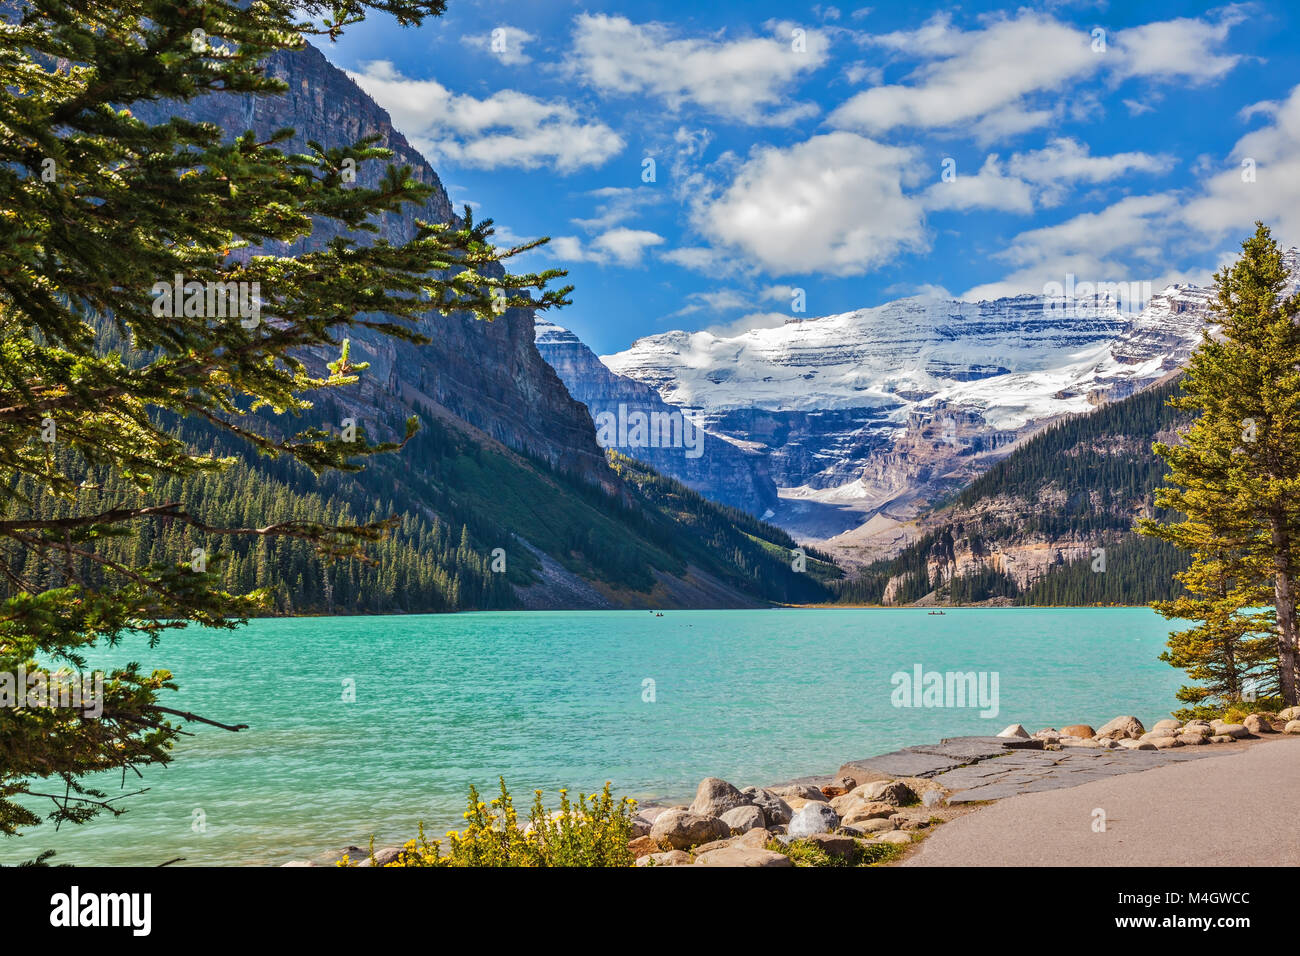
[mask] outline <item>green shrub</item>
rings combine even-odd
[[[447,832],[445,849],[442,840],[427,841],[422,823],[417,838],[406,843],[391,867],[446,866],[483,867],[620,867],[633,865],[635,859],[627,846],[633,835],[632,819],[636,804],[630,797],[615,801],[608,781],[600,793],[580,795],[576,804],[571,803],[565,790],[560,791],[559,811],[549,815],[542,803],[542,791],[536,791],[528,826],[521,829],[505,780],[500,778],[500,796],[487,803],[480,800],[477,790],[470,786],[463,830]],[[350,865],[346,859],[339,865]]]
[[[786,844],[774,839],[767,844],[767,849],[784,854],[798,867],[853,867],[868,866],[892,862],[900,857],[907,848],[902,845],[875,842],[857,841],[856,849],[847,857],[832,856],[814,842],[795,839]]]

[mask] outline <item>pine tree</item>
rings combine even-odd
[[[407,242],[374,241],[378,218],[426,202],[433,189],[402,167],[363,180],[360,171],[393,155],[371,136],[347,148],[284,154],[292,129],[261,138],[176,119],[154,125],[132,116],[131,106],[225,92],[270,97],[287,89],[263,67],[271,53],[300,48],[312,32],[335,37],[371,9],[385,11],[407,26],[443,12],[444,0],[210,0],[173,3],[154,0],[26,0],[3,7],[0,35],[0,529],[0,572],[9,592],[0,609],[0,676],[53,660],[83,668],[83,650],[140,631],[153,639],[187,623],[228,629],[269,605],[263,592],[234,596],[222,588],[221,567],[193,568],[181,528],[224,542],[263,542],[235,570],[264,585],[276,567],[267,539],[287,537],[311,544],[325,557],[356,555],[391,524],[383,514],[362,525],[284,519],[265,526],[230,526],[202,520],[179,499],[164,496],[177,479],[220,475],[232,457],[197,452],[166,422],[201,420],[231,446],[303,465],[315,472],[355,471],[369,455],[399,449],[405,442],[348,442],[319,427],[287,435],[263,428],[258,409],[310,415],[329,390],[357,382],[365,367],[351,362],[343,344],[351,327],[419,343],[414,326],[429,310],[463,310],[489,320],[505,305],[543,309],[564,303],[568,290],[546,288],[561,272],[509,276],[499,262],[538,243],[501,251],[492,246],[490,222],[421,223]],[[169,675],[140,673],[133,664],[110,675],[101,720],[54,708],[0,708],[0,834],[40,822],[18,799],[51,796],[54,821],[79,822],[116,806],[78,780],[85,774],[167,761],[179,720],[203,719],[162,706]],[[132,493],[88,509],[83,479],[91,470],[117,480]],[[109,557],[114,541],[139,532],[135,559]],[[293,256],[319,223],[335,239]],[[37,516],[36,497],[62,502]],[[265,488],[247,506],[270,508]]]
[[[1276,683],[1286,706],[1297,705],[1296,554],[1300,514],[1300,330],[1294,318],[1300,309],[1300,296],[1283,296],[1289,278],[1276,242],[1261,222],[1254,236],[1245,241],[1239,261],[1216,274],[1218,331],[1207,330],[1189,362],[1180,394],[1170,404],[1199,414],[1177,445],[1155,444],[1155,451],[1169,464],[1169,485],[1157,492],[1157,504],[1185,516],[1175,524],[1141,521],[1139,530],[1171,542],[1193,553],[1193,566],[1186,580],[1195,600],[1164,607],[1176,616],[1203,621],[1190,637],[1178,639],[1192,644],[1191,660],[1209,653],[1215,660],[1210,669],[1225,675],[1234,669],[1226,657],[1230,648],[1246,639],[1261,622],[1249,610],[1262,595],[1272,599],[1276,640]],[[1188,650],[1171,645],[1171,659]],[[1236,680],[1219,677],[1219,686],[1230,687]]]

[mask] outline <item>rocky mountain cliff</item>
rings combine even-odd
[[[1050,422],[1138,392],[1181,368],[1210,320],[1210,289],[1175,284],[1154,295],[1138,312],[1111,291],[1077,298],[1026,295],[974,303],[917,296],[849,313],[806,319],[732,336],[675,331],[640,339],[625,351],[601,358],[609,370],[652,387],[665,402],[692,411],[711,432],[740,441],[764,455],[782,500],[772,520],[801,538],[850,547],[917,514],[928,502],[966,484]],[[1286,253],[1294,275],[1300,251]]]
[[[542,360],[534,345],[533,313],[511,308],[492,323],[468,315],[429,313],[419,330],[433,341],[418,348],[359,328],[351,333],[354,360],[371,362],[360,392],[351,398],[363,413],[390,405],[394,394],[413,404],[431,401],[510,447],[539,457],[556,467],[613,488],[602,450],[596,444],[587,410],[571,398],[550,366]],[[173,114],[216,125],[231,133],[251,129],[263,134],[289,126],[296,131],[284,151],[305,151],[309,139],[331,149],[351,144],[365,136],[379,134],[381,145],[393,150],[392,164],[411,166],[412,178],[435,187],[425,206],[381,217],[375,237],[403,243],[414,234],[414,219],[443,223],[456,217],[436,172],[392,125],[388,115],[342,71],[333,66],[318,49],[309,45],[299,52],[275,54],[267,63],[268,73],[288,83],[287,93],[278,97],[219,94],[196,99],[178,110],[174,103],[134,104],[133,112],[148,122],[162,122]],[[388,163],[374,161],[358,168],[358,182],[376,186]],[[301,245],[320,246],[335,235],[334,223],[324,223]]]
[[[1165,466],[1150,449],[1154,440],[1172,442],[1189,418],[1166,403],[1179,389],[1177,373],[1167,381],[1085,415],[1069,417],[1041,431],[943,505],[905,527],[908,544],[897,553],[866,564],[840,589],[845,603],[886,604],[982,603],[1069,604],[1111,603],[1138,604],[1172,596],[1177,587],[1171,575],[1185,566],[1186,556],[1163,542],[1137,537],[1132,530],[1135,518],[1155,516],[1154,492],[1164,482]]]
[[[612,446],[670,476],[712,499],[761,516],[779,507],[776,485],[768,472],[768,457],[752,444],[706,431],[697,438],[698,447],[662,446],[619,447],[617,440]],[[638,412],[646,415],[681,414],[680,410],[666,403],[654,389],[634,379],[615,374],[573,333],[540,317],[535,322],[537,350],[558,374],[574,398],[586,405],[594,419],[606,413],[616,419]]]

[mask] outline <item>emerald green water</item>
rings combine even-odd
[[[151,865],[182,856],[188,864],[276,864],[376,838],[376,846],[404,841],[422,820],[435,835],[459,823],[467,784],[493,790],[501,773],[525,805],[535,788],[591,791],[610,779],[618,793],[648,800],[688,796],[702,777],[716,774],[742,786],[830,772],[846,761],[948,736],[995,733],[1017,721],[1031,729],[1081,722],[1097,725],[1123,712],[1151,721],[1168,715],[1182,674],[1157,660],[1170,625],[1142,609],[959,609],[934,617],[921,610],[789,610],[752,611],[491,613],[255,621],[242,631],[169,634],[156,650],[129,644],[91,663],[132,660],[172,671],[181,689],[168,704],[251,728],[236,734],[200,726],[177,746],[175,762],[126,782],[126,789],[151,788],[123,802],[128,813],[59,831],[41,825],[20,838],[0,839],[0,863],[18,862],[53,847],[59,863]],[[890,676],[919,664],[927,671],[997,672],[1001,713],[984,719],[977,708],[897,708]],[[356,702],[344,702],[344,679],[355,680]],[[98,786],[119,793],[122,777],[114,774]],[[654,680],[655,701],[643,701],[645,679]],[[198,809],[206,820],[201,833],[192,825]]]

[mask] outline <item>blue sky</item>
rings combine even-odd
[[[454,202],[495,220],[505,240],[551,235],[551,245],[519,262],[520,268],[566,267],[576,288],[573,305],[552,316],[602,354],[623,350],[637,337],[677,329],[740,329],[781,323],[792,316],[792,289],[804,290],[806,317],[847,311],[918,293],[977,299],[1042,289],[1064,281],[1206,282],[1261,217],[1286,244],[1300,244],[1300,57],[1293,51],[1297,11],[1287,4],[1089,3],[842,6],[742,3],[450,0],[448,14],[413,30],[376,15],[324,51],[371,93],[439,172]]]

